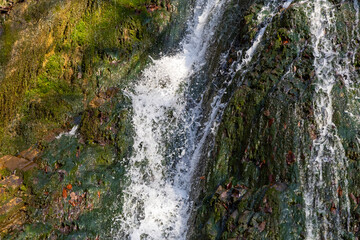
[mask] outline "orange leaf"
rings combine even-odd
[[[101,194],[100,196],[100,191],[98,191],[97,194],[98,194],[98,198],[100,198]]]
[[[342,197],[343,193],[343,191],[340,185],[337,190],[338,196],[341,197]]]
[[[67,192],[66,188],[63,188],[62,194],[63,198],[67,198]]]
[[[332,203],[331,209],[330,209],[333,214],[336,214],[336,208],[334,203]]]
[[[65,187],[69,190],[73,189],[72,188],[72,185],[70,184],[69,184]]]
[[[200,178],[201,180],[205,180],[205,176],[201,176]]]

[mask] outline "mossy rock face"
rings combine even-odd
[[[232,84],[228,89],[223,101],[228,102],[215,138],[214,148],[207,150],[212,153],[202,160],[207,163],[201,173],[207,179],[199,184],[202,188],[199,193],[199,200],[195,205],[198,209],[195,214],[190,239],[302,239],[306,236],[302,178],[306,159],[310,159],[312,142],[317,136],[313,105],[315,76],[313,51],[306,6],[298,1],[294,1],[287,9],[283,9],[276,14],[267,28],[252,61],[244,72],[236,74]],[[354,127],[359,125],[345,113],[351,108],[357,113],[358,104],[340,82],[332,91],[334,102],[334,122],[339,131],[339,136],[348,155],[349,189],[351,193],[351,229],[358,229],[357,212],[359,189],[357,172],[359,168],[358,145],[354,137],[358,134]],[[242,18],[238,20],[237,33],[228,46],[227,58],[222,66],[216,65],[219,61],[215,58],[212,68],[216,76],[216,84],[220,85],[224,79],[223,74],[217,74],[218,69],[227,72],[231,65],[242,57],[240,53],[247,50],[258,32],[257,14],[266,1],[253,1],[245,12],[235,8],[234,12],[243,12]],[[340,47],[339,54],[346,54],[348,46],[342,43],[348,42],[347,34],[357,30],[350,24],[345,24],[354,21],[355,12],[351,2],[338,2],[336,14],[338,35],[335,44]],[[351,239],[354,234],[353,230],[342,237]],[[247,192],[242,198],[237,195],[245,188]],[[331,217],[331,202],[330,200],[327,214]],[[221,186],[223,194],[217,193]],[[344,201],[347,196],[342,196],[340,201]],[[341,220],[345,222],[343,213]]]
[[[122,190],[124,179],[124,159],[130,155],[132,150],[131,102],[122,92],[140,72],[148,61],[147,55],[169,37],[167,28],[172,18],[179,15],[176,1],[124,0],[98,1],[29,0],[25,1],[0,2],[0,8],[4,4],[10,4],[12,8],[0,17],[0,156],[7,154],[16,154],[34,144],[43,152],[37,160],[39,168],[29,172],[21,172],[24,183],[20,191],[24,192],[21,202],[28,207],[22,212],[27,218],[18,227],[7,232],[5,239],[77,238],[82,239],[109,238],[113,218],[121,211],[121,203],[115,204]],[[68,134],[58,135],[69,130],[78,124],[78,129],[74,137]],[[3,171],[1,175],[6,176],[11,173]]]
[[[172,14],[177,14],[174,7],[169,1],[159,1],[155,3],[147,0],[131,1],[114,0],[110,1],[54,1],[23,1],[13,2],[11,9],[5,16],[5,20],[1,22],[0,46],[2,50],[0,54],[0,137],[1,141],[0,154],[14,154],[29,145],[34,143],[46,135],[49,130],[68,127],[76,116],[84,110],[84,102],[94,98],[97,93],[111,87],[117,86],[122,88],[128,83],[131,76],[137,74],[146,61],[147,53],[165,32]]]

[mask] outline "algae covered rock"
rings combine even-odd
[[[112,0],[108,1],[92,1],[30,0],[28,1],[0,1],[0,107],[0,165],[10,170],[1,169],[1,176],[8,177],[14,170],[22,182],[20,187],[16,187],[1,205],[0,227],[5,230],[1,235],[6,234],[7,238],[62,238],[66,236],[70,238],[88,238],[107,237],[110,231],[112,213],[120,211],[120,206],[107,207],[115,202],[121,190],[121,180],[124,174],[123,159],[131,153],[132,140],[131,113],[129,100],[122,91],[140,71],[148,60],[146,56],[155,49],[156,44],[167,38],[167,27],[173,15],[179,14],[171,1],[151,1],[147,0],[133,1]],[[0,184],[0,191],[7,196],[8,188]],[[78,130],[71,134],[62,134],[77,126]]]
[[[310,158],[312,141],[317,138],[313,105],[315,73],[313,64],[314,58],[306,6],[299,1],[295,1],[286,9],[280,9],[272,18],[266,29],[251,62],[247,68],[236,73],[234,86],[227,90],[232,92],[229,96],[227,105],[215,139],[214,149],[209,149],[211,155],[204,160],[207,164],[205,172],[207,181],[200,193],[199,209],[194,214],[194,231],[190,238],[197,239],[302,239],[306,236],[305,209],[303,190],[303,175],[306,164],[305,160]],[[258,15],[262,6],[267,5],[266,1],[255,1],[244,13],[239,28],[241,32],[231,44],[231,48],[226,60],[227,64],[224,71],[241,58],[243,54],[259,33]],[[239,186],[245,186],[248,192],[242,200],[233,202],[221,195],[217,198],[215,190],[229,182]],[[351,4],[343,3],[340,12],[350,11]],[[331,215],[334,211],[329,200],[327,214]],[[335,106],[341,105],[343,98],[338,97]],[[341,43],[340,36],[347,36],[344,30],[337,38]],[[348,135],[342,141],[347,142]],[[351,173],[354,168],[348,168]],[[218,79],[222,78],[220,73]]]

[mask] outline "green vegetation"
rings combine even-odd
[[[139,70],[139,63],[146,63],[146,53],[164,30],[166,25],[170,21],[171,9],[168,1],[158,1],[154,4],[151,0],[128,1],[119,0],[105,1],[67,1],[53,0],[51,1],[31,1],[15,4],[3,24],[3,33],[0,37],[1,54],[0,95],[0,153],[5,154],[9,153],[13,154],[45,137],[48,132],[60,128],[65,129],[71,125],[74,117],[79,116],[90,101],[100,91],[112,86],[124,87],[128,82],[127,77]],[[19,19],[27,24],[17,24]],[[150,7],[156,8],[155,12]]]

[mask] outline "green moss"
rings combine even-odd
[[[12,31],[10,23],[7,23],[7,22],[1,26],[3,27],[2,31],[3,31],[2,35],[0,35],[0,45],[1,49],[0,54],[0,66],[3,67],[4,67],[9,60],[11,54],[12,48],[13,50],[13,45],[17,39],[18,33],[17,31]]]

